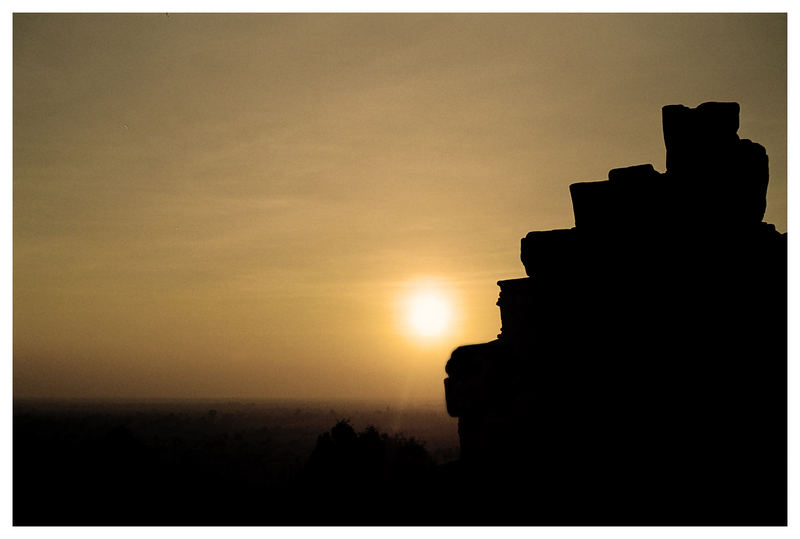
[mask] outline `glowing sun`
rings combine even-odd
[[[446,333],[451,327],[453,315],[452,303],[445,293],[438,289],[426,287],[411,291],[405,300],[405,319],[409,332],[418,337],[428,338],[440,336]]]

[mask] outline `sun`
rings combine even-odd
[[[407,331],[417,337],[427,339],[441,336],[448,332],[452,326],[453,313],[452,302],[448,296],[442,290],[429,286],[425,286],[410,291],[404,303],[404,312]]]

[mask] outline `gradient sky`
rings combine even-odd
[[[573,226],[569,183],[604,179],[610,168],[646,163],[665,170],[660,111],[665,104],[736,100],[741,106],[740,136],[763,144],[771,159],[766,221],[786,231],[786,15],[566,15],[522,14],[500,15],[356,15],[16,14],[13,23],[14,177],[14,391],[16,397],[207,397],[443,399],[444,364],[456,345],[492,340],[500,330],[496,280],[524,276],[518,241],[529,231]],[[399,320],[398,308],[412,284],[422,279],[434,282],[455,302],[456,318],[450,332],[432,341],[412,337]]]

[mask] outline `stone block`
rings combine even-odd
[[[613,185],[607,181],[598,181],[596,182],[582,182],[571,184],[569,188],[572,201],[575,223],[575,227],[579,229],[604,229],[616,225],[618,215],[617,206],[615,202]]]
[[[608,176],[609,181],[616,186],[621,187],[635,187],[643,183],[657,179],[660,175],[655,170],[652,164],[638,165],[620,168],[616,168],[609,171]]]
[[[718,154],[720,149],[733,144],[738,140],[737,132],[739,125],[739,103],[706,102],[693,109],[680,105],[670,105],[662,108],[662,123],[666,152],[667,171],[680,173],[691,169],[702,168],[719,160]]]
[[[574,252],[576,248],[575,229],[557,229],[559,230],[529,232],[521,241],[521,260],[525,268],[527,275],[544,274],[562,271],[571,266],[574,258]]]

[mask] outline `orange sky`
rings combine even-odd
[[[491,340],[500,330],[495,280],[523,276],[518,240],[529,231],[573,226],[568,184],[604,178],[610,168],[645,163],[665,170],[659,109],[665,104],[736,100],[741,106],[741,135],[767,147],[771,174],[766,221],[786,231],[786,17],[782,15],[344,15],[14,15],[14,331],[14,391],[16,397],[361,397],[408,400],[442,398],[443,366],[455,345]],[[434,282],[454,304],[454,323],[442,337],[422,340],[409,333],[398,306],[421,278]]]

